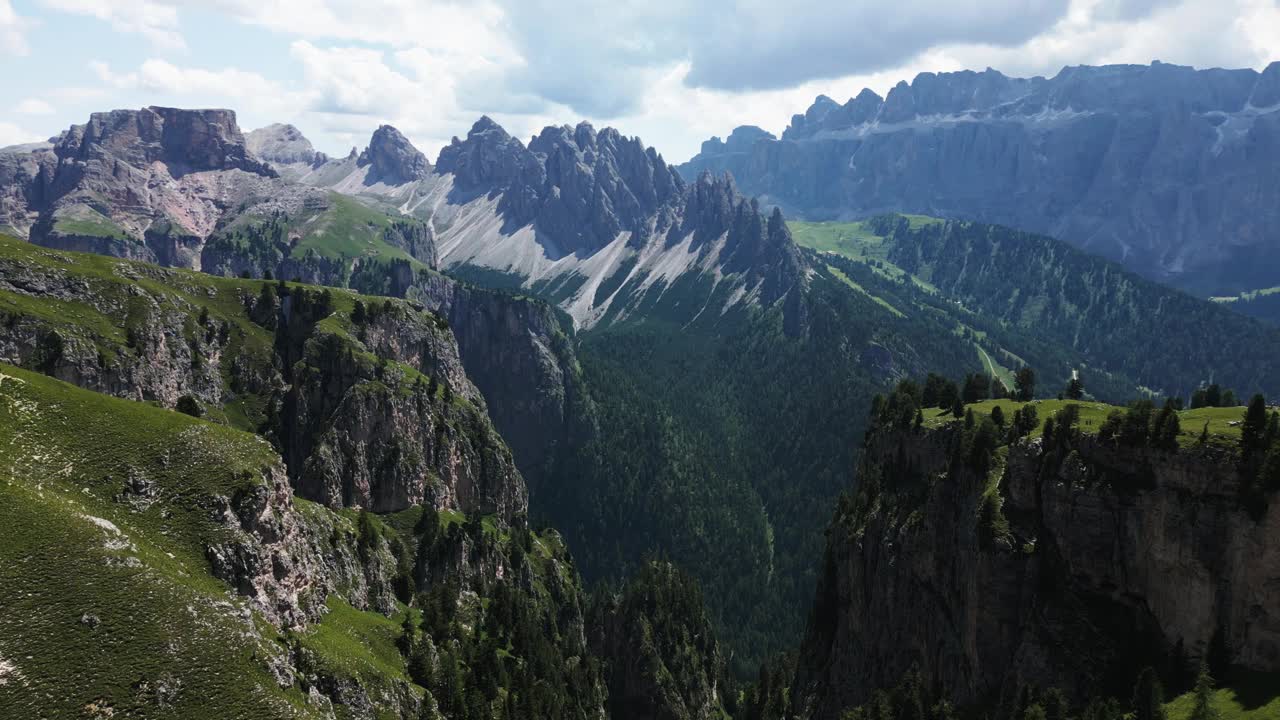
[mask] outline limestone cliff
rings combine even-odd
[[[1012,78],[990,69],[983,72],[921,73],[911,83],[900,82],[883,98],[868,89],[843,104],[821,95],[804,114],[796,114],[780,140],[741,128],[728,142],[710,141],[680,170],[688,180],[705,171],[731,172],[747,193],[782,207],[789,215],[810,220],[848,219],[895,211],[996,223],[1050,235],[1124,264],[1131,270],[1207,295],[1273,286],[1277,240],[1270,208],[1278,207],[1275,154],[1280,146],[1280,62],[1263,70],[1197,69],[1160,64],[1065,67],[1054,77]]]
[[[926,690],[960,704],[987,703],[1020,686],[1059,687],[1076,700],[1108,694],[1126,695],[1137,671],[1148,664],[1174,676],[1217,650],[1224,662],[1264,671],[1280,670],[1280,614],[1271,599],[1280,569],[1280,510],[1274,504],[1255,519],[1243,506],[1235,451],[1212,445],[1174,450],[1122,446],[1079,431],[1057,431],[1051,439],[1020,440],[995,452],[988,466],[963,459],[962,422],[934,430],[893,429],[879,424],[869,435],[857,495],[843,504],[829,530],[824,566],[800,660],[792,704],[801,717],[836,718],[842,710],[865,702],[873,690],[895,686],[912,667],[919,667]]]

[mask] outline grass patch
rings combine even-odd
[[[296,635],[303,647],[314,652],[325,669],[335,674],[358,678],[368,684],[385,684],[388,680],[409,682],[404,660],[396,644],[407,608],[390,618],[375,612],[357,610],[345,601],[331,595],[326,604],[329,611],[320,622]]]
[[[842,271],[830,265],[826,265],[827,269],[834,276],[850,287],[866,295],[875,302],[887,310],[892,314],[899,318],[905,318],[906,314],[899,310],[887,301],[882,298],[871,293],[850,278]]]
[[[1220,716],[1220,720],[1280,720],[1280,674],[1251,673],[1228,686],[1214,691],[1214,705]],[[1168,720],[1186,720],[1190,717],[1194,704],[1194,694],[1189,692],[1165,704]]]
[[[1223,445],[1236,445],[1240,437],[1239,422],[1244,418],[1245,407],[1203,408],[1179,412],[1180,429],[1179,444],[1183,447],[1190,447],[1198,441],[1206,420],[1209,424],[1210,441]],[[1036,437],[1042,434],[1044,422],[1068,405],[1078,405],[1080,414],[1079,427],[1084,433],[1095,434],[1100,430],[1108,415],[1114,411],[1124,412],[1126,408],[1093,401],[1053,400],[1035,400],[1030,403],[1036,406],[1039,425],[1029,436]],[[990,414],[995,407],[1000,407],[1006,419],[1012,418],[1014,412],[1027,403],[1009,399],[983,401],[966,405],[966,409],[972,409],[976,415]],[[926,426],[936,428],[956,420],[950,411],[937,408],[925,408],[923,412]]]

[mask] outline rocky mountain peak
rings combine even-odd
[[[536,217],[539,227],[566,239],[570,249],[595,250],[611,242],[620,232],[629,231],[638,243],[656,228],[668,226],[674,216],[673,210],[684,185],[674,169],[654,150],[646,147],[638,138],[627,138],[611,127],[597,132],[588,122],[573,127],[546,127],[530,144],[529,149],[542,160],[546,173],[545,199]]]
[[[74,126],[62,136],[53,149],[62,162],[84,162],[108,156],[137,168],[156,162],[164,162],[175,177],[188,172],[237,169],[270,177],[275,177],[274,171],[253,157],[237,124],[235,112],[222,109],[190,110],[152,106],[138,110],[118,110],[94,113],[86,125]]]
[[[308,139],[294,125],[277,123],[251,131],[245,135],[245,142],[250,152],[259,159],[270,163],[319,165],[328,160],[328,156],[316,150]]]
[[[373,134],[369,144],[356,160],[360,167],[371,166],[367,178],[372,183],[381,182],[391,185],[399,185],[426,178],[432,170],[429,160],[401,133],[395,128],[389,125],[382,125]]]
[[[723,141],[718,137],[713,137],[702,144],[701,152],[707,154],[714,154],[728,152],[745,152],[756,142],[762,140],[777,140],[776,136],[756,126],[739,126],[733,130],[727,139]]]
[[[517,184],[534,189],[540,188],[544,178],[540,162],[524,145],[488,116],[482,116],[472,127],[464,141],[454,137],[449,145],[442,149],[438,157],[436,166],[437,172],[453,174],[455,187],[467,190],[492,190],[501,189]]]

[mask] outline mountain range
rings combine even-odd
[[[1017,720],[1052,684],[1073,707],[1133,683],[1138,669],[1099,630],[1076,634],[1093,645],[1050,657],[1044,639],[1115,617],[1122,606],[1142,629],[1140,659],[1186,690],[1184,670],[1215,648],[1215,670],[1275,671],[1269,613],[1225,597],[1265,597],[1252,563],[1177,566],[1197,580],[1195,609],[1167,609],[1168,586],[1124,576],[1151,555],[1098,552],[1167,519],[1166,528],[1204,521],[1265,543],[1270,486],[1259,479],[1269,444],[1240,455],[1240,409],[1196,407],[1173,445],[1104,428],[1132,397],[1181,398],[1213,382],[1245,395],[1280,392],[1280,330],[1140,276],[1052,237],[959,218],[877,213],[868,220],[789,222],[771,195],[745,196],[732,176],[680,169],[612,128],[548,126],[525,144],[487,117],[447,146],[432,163],[400,131],[383,125],[365,147],[339,159],[317,152],[301,132],[285,124],[242,133],[232,111],[155,108],[95,114],[46,143],[0,150],[0,437],[20,450],[4,469],[7,519],[24,528],[59,527],[74,554],[46,552],[53,529],[0,547],[6,579],[32,589],[29,601],[7,606],[0,635],[0,698],[32,711],[23,688],[60,688],[56,713],[244,714],[255,698],[268,716],[373,717],[839,717],[893,689],[892,703],[944,699]],[[109,668],[85,648],[99,637],[126,637],[132,621],[122,596],[149,597],[150,618]],[[971,568],[945,585],[899,557],[952,531],[935,567]],[[927,404],[912,379],[934,374],[965,381],[959,408]],[[1151,554],[1185,554],[1198,545],[1237,558],[1246,551],[1214,535],[1169,538]],[[200,663],[159,667],[167,624]],[[977,628],[960,620],[984,606],[998,642],[969,647]],[[122,593],[69,593],[66,578],[80,572]],[[182,608],[199,606],[226,641],[213,642]],[[2,637],[50,649],[48,661],[22,657]],[[819,141],[821,133],[781,141],[756,136],[750,150]],[[997,431],[994,407],[1023,420],[1021,434]],[[1070,501],[1101,507],[1072,527]],[[966,582],[979,582],[1000,597],[985,606]],[[1186,481],[1217,463],[1213,488]],[[72,675],[58,676],[57,658],[77,658]],[[41,605],[57,609],[47,624],[30,622]],[[1042,399],[982,400],[1012,390]],[[235,684],[208,668],[234,663]]]
[[[1013,78],[994,70],[919,74],[911,83],[899,82],[884,98],[867,89],[842,104],[822,95],[804,113],[795,115],[780,138],[753,126],[736,128],[725,141],[713,137],[680,171],[688,178],[706,171],[731,172],[743,191],[797,218],[816,221],[859,219],[887,212],[903,212],[1000,224],[1053,236],[1145,275],[1201,295],[1227,295],[1273,287],[1277,273],[1276,194],[1280,184],[1276,161],[1280,139],[1280,62],[1257,70],[1200,70],[1156,62],[1149,66],[1067,67],[1053,77]]]

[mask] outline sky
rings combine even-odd
[[[15,0],[0,0],[0,68],[7,110],[0,114],[0,146],[46,139],[97,111],[158,105],[232,108],[245,131],[274,122],[293,123],[321,150],[337,156],[365,144],[377,125],[394,124],[431,158],[454,136],[462,136],[485,113],[525,140],[546,125],[588,121],[640,137],[674,163],[695,155],[702,141],[748,123],[778,133],[820,93],[843,101],[867,87],[883,95],[895,84],[923,72],[994,68],[1013,76],[1053,75],[1066,65],[1165,62],[1203,67],[1261,68],[1280,57],[1280,0],[610,0]]]

